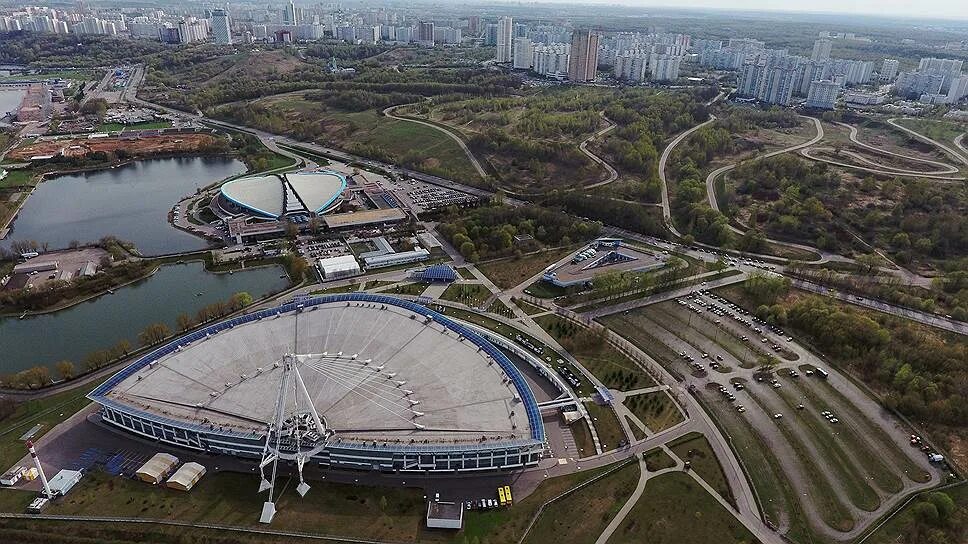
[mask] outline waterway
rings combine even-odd
[[[207,273],[201,260],[162,266],[155,274],[140,282],[58,312],[19,319],[15,317],[0,318],[0,374],[12,373],[38,365],[51,365],[65,359],[74,362],[78,369],[83,368],[83,360],[90,352],[109,348],[125,338],[138,347],[138,335],[147,325],[162,322],[175,331],[177,316],[183,312],[193,316],[201,307],[220,300],[226,300],[237,292],[246,291],[256,298],[284,289],[289,285],[288,280],[280,277],[284,272],[281,267],[274,266],[237,271],[232,274]]]
[[[168,222],[168,211],[183,197],[206,185],[244,171],[245,165],[236,159],[224,157],[183,157],[137,161],[116,168],[61,176],[49,179],[38,185],[11,225],[11,231],[1,243],[6,248],[14,240],[33,240],[55,249],[67,247],[72,241],[93,242],[109,234],[133,242],[143,255],[157,255],[202,249],[208,246],[205,240],[174,228]]]

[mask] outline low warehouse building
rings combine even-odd
[[[54,495],[64,496],[82,479],[83,472],[65,469],[60,471],[50,480],[48,484],[51,491]]]
[[[158,484],[165,480],[168,475],[172,473],[179,462],[178,458],[173,455],[166,453],[157,453],[136,471],[136,475],[143,481],[154,484]]]
[[[203,477],[206,472],[206,468],[201,464],[193,462],[188,462],[181,466],[166,482],[166,486],[170,488],[185,491],[189,491]]]
[[[355,276],[361,274],[362,270],[353,255],[345,255],[318,260],[318,266],[323,278],[328,280]]]

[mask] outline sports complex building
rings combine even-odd
[[[217,214],[223,217],[247,216],[258,219],[275,220],[285,217],[295,219],[322,215],[337,209],[342,202],[342,195],[347,186],[346,178],[338,172],[327,170],[314,170],[277,174],[265,174],[241,177],[223,184],[211,207]]]
[[[414,302],[381,295],[350,293],[301,299],[205,327],[159,347],[117,373],[89,394],[90,399],[100,404],[103,422],[135,434],[187,449],[259,459],[288,408],[289,399],[306,398],[312,413],[294,411],[291,418],[303,428],[302,440],[316,440],[311,459],[324,467],[385,471],[455,472],[518,468],[537,464],[545,450],[545,433],[535,396],[521,372],[502,351],[471,328]],[[295,382],[295,398],[279,393]],[[299,448],[281,437],[281,450]],[[294,368],[298,381],[290,379]]]
[[[624,244],[620,239],[608,238],[599,238],[576,253],[569,262],[552,265],[545,269],[542,275],[542,280],[564,288],[592,283],[596,275],[608,272],[643,272],[657,269],[665,266],[666,262],[661,254],[653,253]]]

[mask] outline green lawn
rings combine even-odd
[[[730,488],[718,460],[705,436],[699,433],[690,433],[670,443],[668,447],[684,462],[690,462],[690,468],[720,494],[722,498],[731,503],[735,502]]]
[[[492,295],[491,291],[481,284],[468,284],[454,283],[447,288],[440,297],[443,300],[458,302],[473,307],[479,307]]]
[[[598,435],[603,451],[609,451],[618,448],[620,444],[627,443],[628,441],[623,430],[622,426],[615,413],[610,407],[601,405],[594,402],[586,402],[585,406],[587,410]]]
[[[627,397],[624,404],[651,430],[655,433],[671,427],[683,421],[682,414],[667,393],[663,391],[649,393]]]
[[[551,249],[514,258],[515,257],[494,260],[483,263],[477,265],[478,270],[485,274],[494,284],[504,289],[509,289],[518,285],[574,251],[574,246]]]
[[[538,298],[545,299],[550,299],[565,295],[566,293],[565,289],[539,279],[523,290],[525,293]]]
[[[170,128],[172,125],[170,121],[147,121],[130,124],[114,123],[106,123],[102,124],[97,128],[97,132],[133,131]]]
[[[12,415],[0,421],[0,466],[4,471],[25,455],[24,443],[18,438],[37,423],[42,425],[40,431],[34,436],[35,440],[90,403],[84,396],[96,387],[102,380],[43,398],[19,403]]]
[[[675,460],[665,452],[662,448],[657,447],[645,452],[645,460],[648,471],[656,471],[668,468],[674,467],[676,464]]]
[[[752,534],[697,483],[687,474],[675,471],[652,478],[648,481],[642,496],[626,519],[608,541],[612,544],[685,544],[750,544],[758,541]]]
[[[462,279],[469,280],[475,280],[477,279],[468,267],[459,267],[455,269],[458,273]]]
[[[7,170],[7,174],[0,182],[0,189],[4,189],[25,186],[35,186],[39,178],[38,179],[37,173],[30,169],[15,169],[11,170]]]
[[[383,291],[380,293],[387,294],[396,294],[403,295],[420,296],[427,288],[429,284],[423,283],[406,283]]]
[[[529,303],[521,299],[516,299],[514,303],[528,315],[534,315],[548,311],[543,308]]]
[[[258,520],[265,496],[257,493],[258,475],[221,472],[208,474],[188,493],[150,485],[136,480],[112,476],[100,471],[91,471],[67,496],[51,505],[44,513],[70,515],[103,515],[108,512],[114,516],[178,520],[241,526],[260,526]],[[292,530],[341,535],[348,537],[397,541],[413,541],[420,537],[423,530],[424,492],[416,488],[374,487],[318,481],[312,482],[312,490],[301,499],[295,491],[295,483],[283,476],[277,488],[277,513],[272,525],[276,530]],[[24,499],[20,494],[4,493],[0,495],[5,511],[13,511]]]
[[[528,544],[583,544],[594,542],[631,495],[636,486],[640,472],[639,466],[636,462],[629,464],[593,483],[549,505],[537,520],[524,542]]]

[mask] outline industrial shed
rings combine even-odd
[[[172,473],[179,462],[178,458],[173,455],[166,453],[157,453],[135,472],[140,480],[154,484],[158,484],[165,480],[168,475]]]
[[[166,486],[170,488],[185,491],[189,491],[203,477],[206,472],[206,468],[201,464],[194,462],[188,462],[181,466],[166,482]]]

